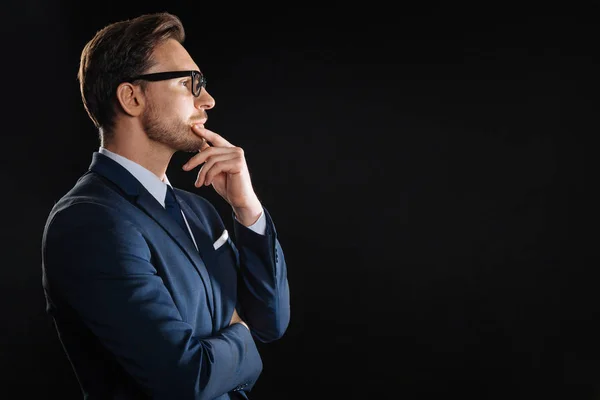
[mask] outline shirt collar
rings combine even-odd
[[[163,207],[166,207],[164,202],[166,194],[167,185],[171,185],[165,173],[164,179],[162,180],[152,172],[138,164],[120,155],[110,151],[105,148],[101,147],[98,152],[110,158],[118,163],[130,172]]]

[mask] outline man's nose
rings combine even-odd
[[[195,100],[195,107],[199,109],[206,110],[212,109],[215,105],[215,99],[207,92],[205,88],[202,88],[200,94]]]

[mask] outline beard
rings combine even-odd
[[[149,138],[154,141],[161,143],[171,148],[176,151],[181,151],[190,153],[199,151],[203,143],[203,139],[192,132],[191,123],[188,124],[177,118],[167,119],[161,117],[154,107],[150,106],[144,114],[142,118],[142,125]]]

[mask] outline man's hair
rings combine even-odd
[[[104,138],[111,137],[116,113],[116,90],[119,84],[134,76],[142,74],[155,64],[151,57],[155,47],[168,39],[174,39],[183,44],[185,37],[185,31],[179,18],[172,14],[163,12],[142,15],[132,19],[112,23],[99,30],[94,36],[84,47],[81,54],[78,76],[83,103],[87,113]]]

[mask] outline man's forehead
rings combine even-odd
[[[169,39],[155,47],[152,58],[156,64],[147,72],[152,72],[172,70],[200,70],[188,52],[180,43],[173,39]]]

